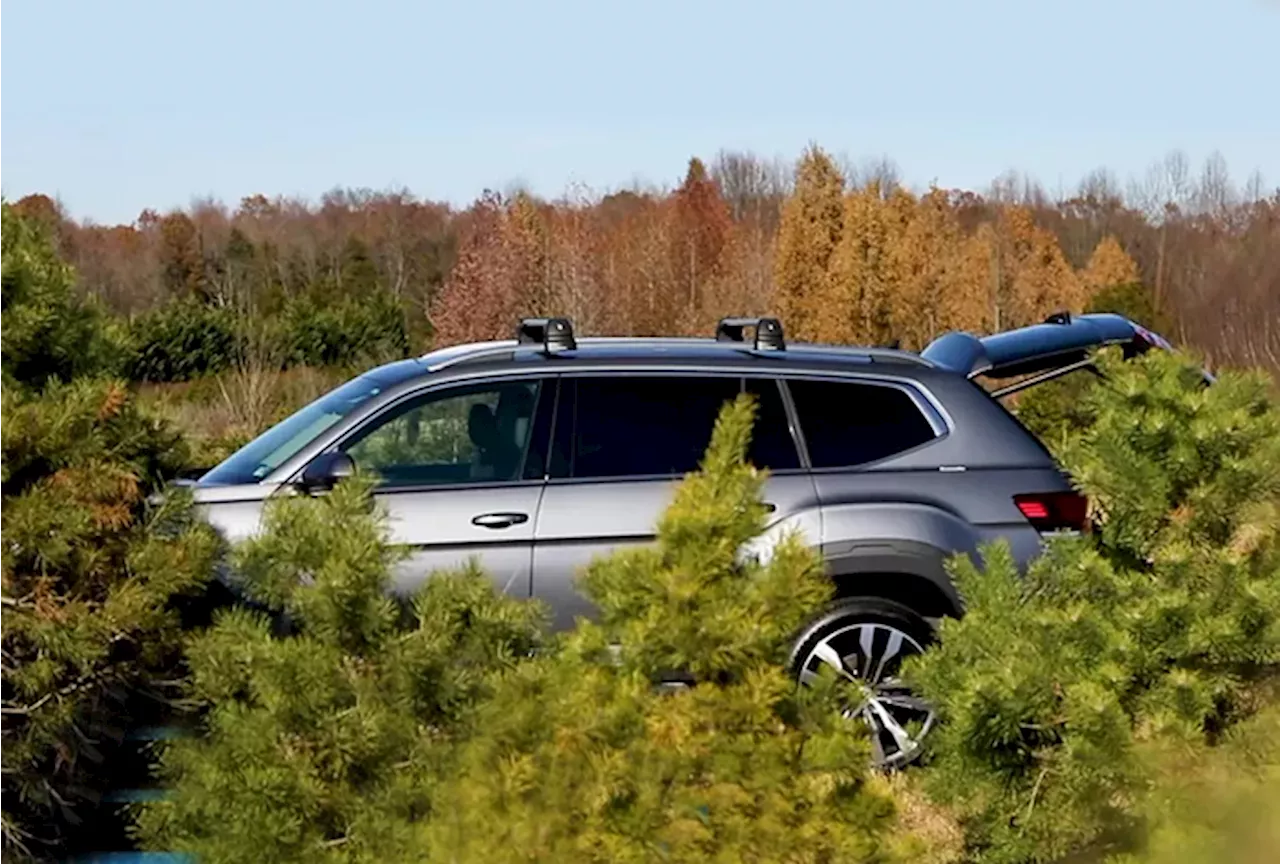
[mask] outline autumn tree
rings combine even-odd
[[[196,225],[186,213],[175,211],[160,219],[157,226],[159,238],[159,253],[163,284],[171,296],[204,298],[205,291],[204,262]]]
[[[877,181],[851,191],[845,198],[840,241],[830,263],[829,281],[817,310],[817,337],[819,341],[882,345],[892,340],[891,306],[893,294],[901,288],[900,274],[894,268],[895,252],[914,208],[914,201],[904,189],[882,190]]]
[[[457,262],[430,313],[438,344],[508,338],[520,317],[537,313],[547,301],[538,295],[544,292],[545,279],[536,279],[544,253],[537,212],[531,200],[518,196],[513,204],[492,193],[488,193],[473,205],[470,212],[468,229],[461,241]]]
[[[697,316],[698,310],[705,304],[708,287],[724,273],[724,256],[730,242],[733,224],[728,207],[720,192],[719,185],[710,177],[702,160],[692,158],[684,181],[674,194],[673,209],[674,224],[671,239],[672,243],[673,273],[676,283],[673,287],[685,295],[686,315]]]
[[[1092,253],[1085,269],[1080,278],[1088,297],[1093,297],[1099,291],[1105,288],[1139,282],[1140,278],[1136,262],[1126,253],[1114,236],[1108,235],[1101,240]]]
[[[815,339],[822,331],[822,306],[830,296],[830,267],[833,256],[840,243],[845,207],[843,199],[844,180],[830,156],[816,146],[810,146],[797,165],[794,191],[783,207],[774,263],[775,305],[789,333],[798,339]]]
[[[893,283],[888,302],[893,337],[900,340],[903,347],[919,350],[944,332],[952,329],[981,330],[984,310],[983,275],[974,275],[969,258],[969,238],[964,236],[947,192],[935,187],[918,199],[901,190],[894,194],[910,215],[890,252]]]

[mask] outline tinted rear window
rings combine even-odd
[[[566,380],[566,386],[577,388],[570,472],[575,478],[679,475],[696,470],[707,448],[719,411],[742,391],[745,382],[740,377],[647,376],[591,377]],[[748,458],[755,465],[776,470],[801,467],[787,423],[784,405],[776,380],[750,380],[745,386],[759,397],[757,424]]]
[[[796,407],[799,422],[814,468],[848,467],[876,461],[921,445],[936,437],[933,427],[909,394],[898,387],[862,383],[801,380],[789,380],[788,384]]]
[[[706,449],[714,423],[722,406],[740,392],[741,378],[654,377],[593,377],[577,379],[576,426],[571,468],[573,477],[612,477],[680,474],[695,470]]]

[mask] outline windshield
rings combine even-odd
[[[210,485],[226,485],[256,483],[297,453],[307,444],[368,400],[382,392],[382,385],[367,375],[355,378],[311,403],[247,444],[200,478],[200,483]]]

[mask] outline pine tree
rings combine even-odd
[[[3,320],[2,351],[4,386],[30,386],[38,389],[53,378],[65,382],[85,374],[111,374],[122,367],[125,356],[121,335],[110,327],[98,307],[74,297],[74,271],[58,254],[47,228],[34,219],[21,216],[9,203],[2,204],[3,227],[0,231],[3,265],[2,302]]]
[[[798,163],[794,190],[783,206],[774,260],[775,305],[789,333],[797,339],[814,339],[818,333],[824,304],[831,295],[829,272],[832,257],[839,243],[842,229],[844,179],[830,157],[816,146],[811,146]]]
[[[122,383],[84,380],[48,386],[40,395],[6,385],[3,394],[3,441],[4,747],[3,837],[5,852],[54,857],[71,853],[79,843],[92,842],[78,827],[112,783],[110,761],[133,703],[176,698],[169,683],[177,673],[180,607],[199,595],[211,575],[218,544],[209,526],[196,522],[180,497],[155,507],[146,497],[187,461],[174,433],[142,413]]]
[[[451,809],[424,825],[425,847],[439,861],[554,861],[559,862],[884,860],[893,850],[893,807],[880,782],[867,776],[865,740],[835,710],[836,681],[812,690],[793,686],[782,667],[790,634],[829,597],[831,587],[816,556],[791,538],[765,564],[741,551],[763,526],[759,472],[742,463],[754,411],[745,397],[720,418],[702,469],[685,480],[659,526],[657,546],[615,554],[588,567],[582,585],[601,611],[598,625],[581,620],[560,651],[499,675],[491,699],[480,706],[455,770],[438,795]],[[654,684],[677,670],[693,675],[694,686],[665,693]]]
[[[204,862],[411,861],[428,857],[414,841],[415,824],[451,802],[438,800],[435,791],[450,763],[449,743],[463,716],[488,688],[488,671],[513,664],[538,646],[542,621],[541,608],[496,594],[489,579],[473,568],[434,576],[407,602],[389,595],[391,567],[404,551],[390,545],[384,516],[371,506],[371,479],[345,481],[323,499],[291,498],[269,505],[262,533],[234,551],[233,571],[257,609],[232,608],[188,642],[189,697],[203,708],[202,735],[173,742],[162,754],[160,774],[172,796],[139,808],[139,834],[147,847],[192,854]]]
[[[58,256],[45,232],[3,205],[4,380],[0,444],[0,491],[3,501],[3,847],[6,856],[54,857],[71,853],[87,833],[79,827],[111,782],[109,761],[120,743],[122,712],[174,696],[165,683],[176,675],[179,609],[198,594],[211,574],[216,542],[210,528],[193,523],[190,512],[177,497],[152,507],[146,497],[187,464],[186,450],[172,430],[143,411],[122,382],[88,378],[117,369],[119,344],[96,310],[72,297],[73,272]]]
[[[936,799],[954,808],[965,825],[972,856],[992,862],[1054,861],[1140,823],[1150,769],[1139,750],[1150,742],[1201,747],[1259,703],[1259,682],[1280,674],[1280,414],[1261,376],[1227,373],[1206,389],[1193,359],[1156,351],[1135,361],[1104,360],[1108,383],[1088,390],[1075,432],[1058,446],[1063,463],[1093,504],[1100,528],[1092,538],[1056,541],[1023,579],[1004,545],[986,549],[981,570],[964,558],[953,569],[967,608],[962,620],[942,622],[939,644],[903,672],[938,708],[942,722],[932,738],[933,760],[926,781]]]

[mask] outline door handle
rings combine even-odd
[[[477,515],[471,520],[473,525],[494,529],[499,529],[511,527],[528,521],[528,515],[523,513],[507,512],[501,512]]]

